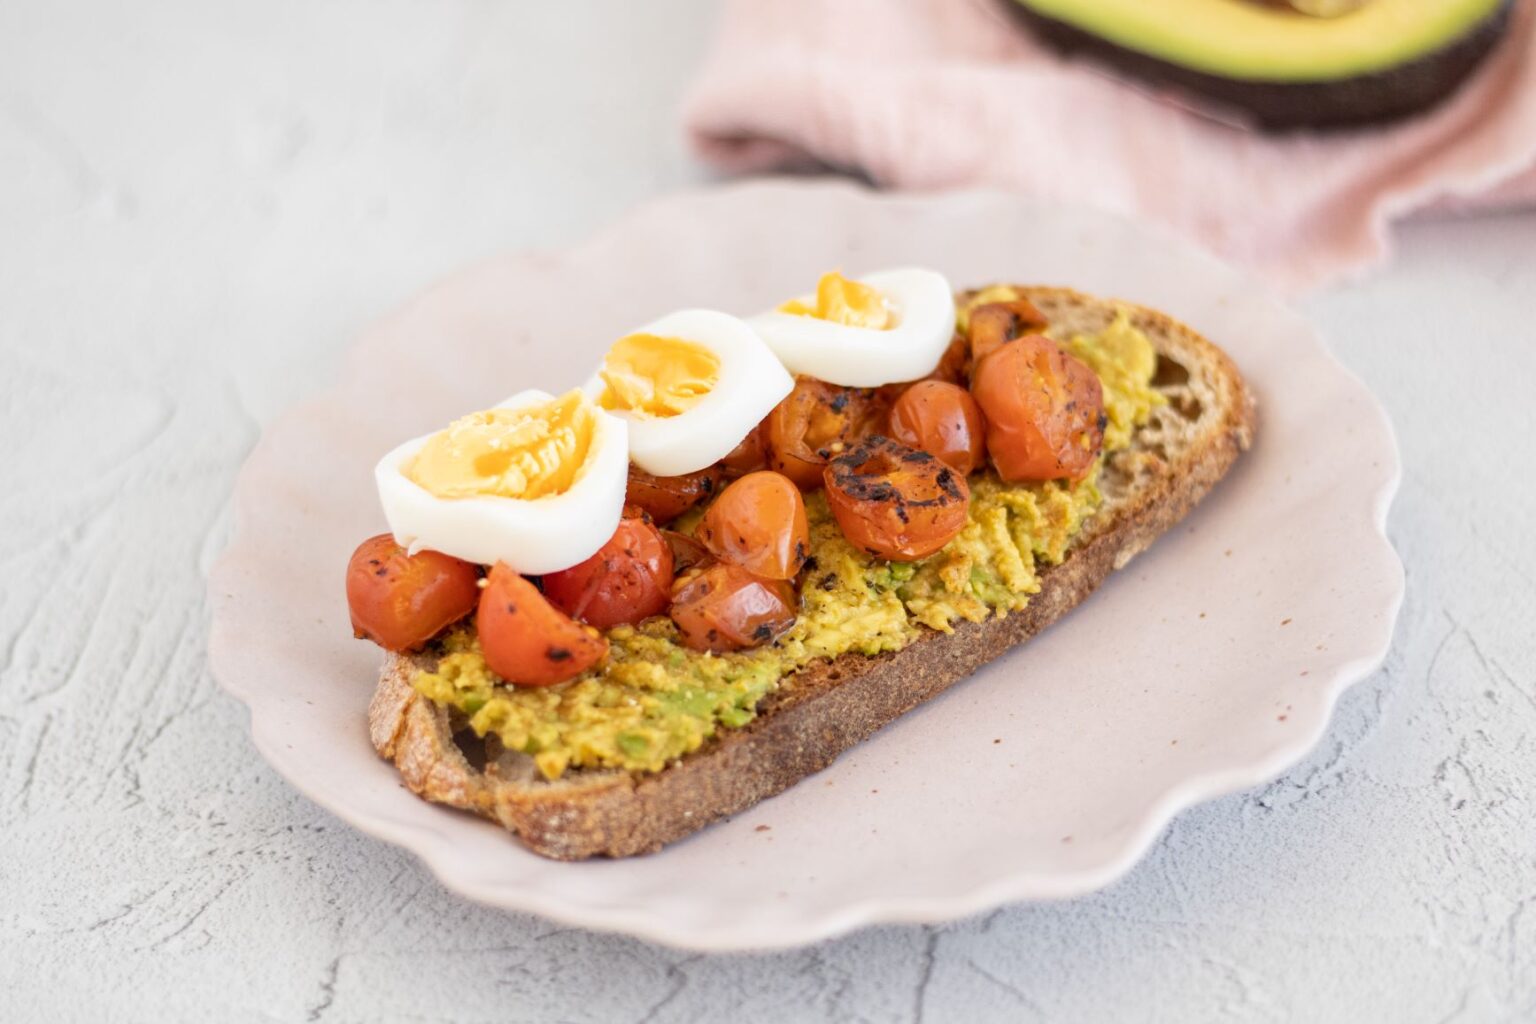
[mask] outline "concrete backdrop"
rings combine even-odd
[[[706,40],[714,6],[685,0],[543,4],[329,0],[108,2],[13,0],[0,5],[0,915],[0,1016],[8,1020],[904,1021],[1139,1020],[1493,1021],[1536,1018],[1536,542],[1530,381],[1536,378],[1536,214],[1409,226],[1391,271],[1301,303],[1395,415],[1408,468],[1390,529],[1408,567],[1408,599],[1387,665],[1348,695],[1317,753],[1279,782],[1184,814],[1127,880],[1073,904],[1016,907],[952,926],[880,928],[800,952],[748,957],[697,957],[478,907],[446,893],[409,855],[359,835],[299,797],[254,754],[241,706],[216,689],[205,667],[204,571],[227,537],[229,485],[265,421],[330,378],[351,335],[432,280],[491,252],[574,241],[642,198],[705,179],[679,143],[673,108]]]

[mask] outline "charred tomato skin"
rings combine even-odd
[[[1012,482],[1083,478],[1102,451],[1104,430],[1107,423],[1101,382],[1091,368],[1042,335],[1028,335],[1004,344],[983,359],[977,368],[970,388],[986,420],[986,446],[992,462],[1003,480]]]
[[[970,314],[968,339],[971,371],[975,369],[984,358],[1007,343],[1029,334],[1041,333],[1048,325],[1047,320],[1034,304],[1025,298],[1009,301],[984,304],[973,309]]]
[[[610,539],[595,553],[578,565],[542,577],[544,596],[561,611],[602,630],[623,624],[635,624],[650,616],[661,614],[667,606],[674,573],[673,550],[659,529],[630,506]]]
[[[642,509],[658,523],[667,524],[717,492],[724,476],[723,470],[715,466],[682,476],[660,477],[646,472],[631,464],[629,468],[625,503]]]
[[[549,602],[536,586],[501,562],[492,567],[480,595],[476,624],[481,650],[488,667],[509,684],[524,686],[547,686],[565,682],[602,663],[608,655],[608,640],[591,627],[577,622]]]
[[[979,406],[966,389],[952,383],[930,380],[917,382],[905,390],[892,405],[888,419],[888,436],[904,444],[933,454],[964,477],[983,466],[985,458],[985,422]]]
[[[893,561],[914,561],[935,553],[957,535],[968,522],[970,493],[966,478],[933,455],[885,437],[877,436],[865,439],[847,453],[831,461],[824,471],[828,504],[845,537],[852,544],[873,555]]]
[[[769,642],[793,625],[797,610],[797,595],[789,581],[759,578],[740,566],[728,563],[714,563],[703,570],[681,579],[675,584],[670,614],[685,645],[696,650],[722,653],[746,649]]]
[[[746,475],[728,485],[706,511],[695,533],[696,538],[716,559],[739,565],[758,576],[771,579],[793,579],[809,555],[809,530],[805,504],[800,489],[788,478],[776,472],[764,470]]]
[[[356,637],[370,639],[389,651],[402,652],[416,650],[449,625],[469,615],[478,603],[480,570],[476,565],[435,551],[423,550],[412,556],[388,533],[366,539],[354,552],[348,563],[346,589],[351,623]]]
[[[846,450],[860,439],[880,429],[885,409],[875,390],[844,387],[807,377],[799,377],[792,392],[772,410],[764,421],[763,438],[768,467],[786,476],[804,491],[811,491],[821,486],[823,469],[827,461]]]

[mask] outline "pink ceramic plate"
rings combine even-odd
[[[757,183],[671,198],[646,206],[591,242],[565,251],[509,257],[468,271],[429,291],[360,339],[337,386],[271,424],[236,487],[237,535],[213,573],[212,664],[223,686],[249,706],[256,747],[295,786],[346,821],[419,854],[448,886],[478,901],[686,947],[717,950],[803,944],[874,922],[945,920],[1016,900],[1070,897],[1106,885],[1128,869],[1181,808],[1275,777],[1319,741],[1339,692],[1383,659],[1404,582],[1382,524],[1400,472],[1390,426],[1368,390],[1329,355],[1309,326],[1249,278],[1146,229],[1107,216],[985,192],[926,198],[886,197],[841,184]],[[1194,515],[1043,636],[898,722],[791,791],[651,857],[570,864],[539,859],[491,824],[415,799],[370,748],[363,721],[380,655],[350,636],[341,573],[353,545],[384,526],[369,473],[389,447],[530,385],[555,392],[583,380],[610,339],[675,307],[707,305],[746,315],[802,290],[824,269],[855,271],[910,263],[936,266],[960,286],[998,280],[1060,284],[1156,306],[1200,329],[1232,355],[1260,398],[1259,442]]]

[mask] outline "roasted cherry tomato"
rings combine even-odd
[[[560,610],[601,630],[622,624],[634,624],[650,616],[662,613],[667,606],[674,573],[673,551],[656,526],[640,517],[624,517],[611,538],[592,556],[573,567],[543,576],[543,594]]]
[[[727,478],[733,478],[766,468],[767,460],[763,438],[765,421],[755,426],[737,446],[721,460],[718,466]]]
[[[964,477],[983,465],[985,449],[985,424],[979,407],[969,392],[958,385],[935,380],[916,382],[905,390],[892,406],[888,419],[888,434],[899,442],[935,455]]]
[[[626,504],[641,508],[660,524],[670,522],[716,491],[723,475],[721,470],[713,466],[697,472],[681,476],[658,477],[630,465],[626,493]]]
[[[829,506],[848,542],[874,555],[897,562],[922,559],[940,549],[966,525],[970,494],[966,479],[935,456],[884,437],[870,437],[830,462],[824,472]]]
[[[771,411],[765,421],[765,448],[770,468],[788,477],[803,490],[810,491],[821,485],[821,474],[826,462],[878,428],[882,410],[872,390],[841,387],[811,378],[797,378],[794,390]]]
[[[685,644],[694,649],[719,653],[747,648],[767,642],[787,629],[796,617],[797,599],[794,589],[787,581],[762,579],[735,564],[716,563],[676,584],[670,614]]]
[[[386,649],[399,652],[417,649],[447,626],[471,613],[479,597],[479,569],[473,564],[432,550],[410,555],[387,533],[365,540],[352,555],[347,572],[346,590],[352,624],[356,637],[370,639]]]
[[[568,680],[601,663],[608,654],[608,641],[592,627],[577,622],[551,604],[533,583],[499,562],[491,570],[480,596],[476,622],[482,654],[491,670],[510,684],[530,686],[547,686]]]
[[[878,387],[873,391],[870,414],[866,418],[866,429],[861,436],[888,435],[889,413],[894,404],[915,382],[897,382]]]
[[[1030,335],[1002,345],[979,363],[970,386],[986,420],[987,451],[1003,480],[1022,481],[1083,477],[1101,451],[1106,421],[1101,383],[1092,369],[1041,335]]]
[[[663,530],[662,534],[672,552],[674,572],[675,576],[680,577],[694,568],[703,566],[713,561],[713,557],[703,544],[693,537],[673,530]]]
[[[727,486],[706,511],[696,531],[696,537],[718,560],[739,565],[758,576],[773,579],[791,579],[798,573],[809,554],[809,532],[804,500],[798,487],[781,473],[760,471],[742,477]]]
[[[937,380],[964,386],[968,380],[970,360],[970,342],[967,336],[957,332],[935,368],[924,380]]]
[[[1020,299],[1012,301],[986,304],[975,308],[970,312],[969,329],[970,352],[972,373],[985,357],[1006,343],[1026,335],[1043,331],[1049,322],[1029,300]]]

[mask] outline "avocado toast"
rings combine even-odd
[[[1112,570],[1123,566],[1197,504],[1251,442],[1254,426],[1253,399],[1224,353],[1195,333],[1156,311],[1058,289],[1023,287],[1015,290],[1042,312],[1052,337],[1099,336],[1125,322],[1148,340],[1156,356],[1146,382],[1158,399],[1140,410],[1122,445],[1107,449],[1092,485],[1097,492],[1091,509],[1062,538],[1062,550],[1043,556],[1016,596],[991,598],[982,615],[958,608],[927,625],[909,593],[899,643],[800,660],[751,702],[750,715],[718,717],[693,749],[655,765],[634,768],[540,763],[533,754],[508,749],[498,728],[471,729],[468,707],[426,696],[449,653],[441,642],[414,654],[388,654],[369,713],[371,739],[381,755],[395,763],[408,787],[425,798],[479,814],[508,828],[536,853],[562,860],[647,853],[781,791],[831,763],[841,752],[1047,626],[1084,599]]]

